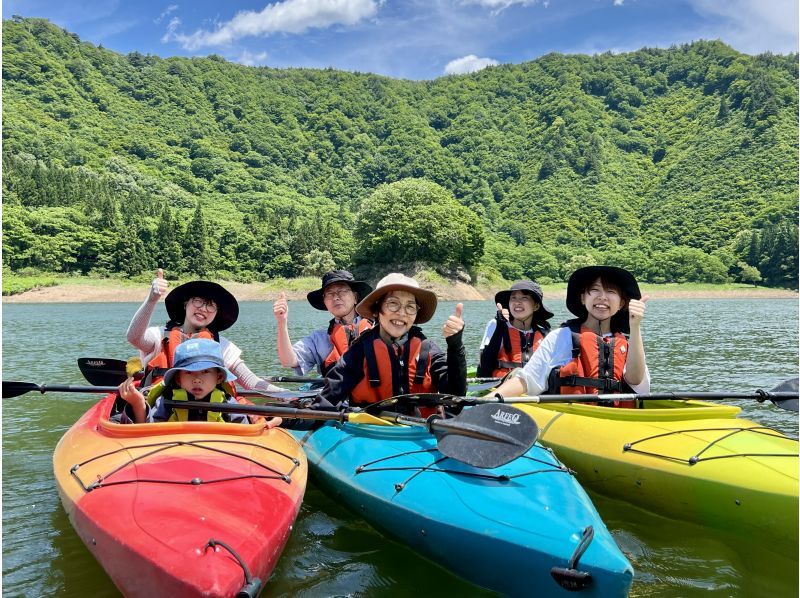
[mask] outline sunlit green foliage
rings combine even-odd
[[[251,280],[319,274],[323,267],[402,262],[424,242],[436,248],[414,257],[442,270],[459,266],[488,277],[564,280],[578,265],[600,261],[625,266],[648,281],[742,281],[773,286],[797,287],[798,56],[744,55],[719,42],[697,42],[664,50],[647,48],[627,54],[586,56],[550,54],[528,64],[495,66],[473,74],[419,82],[331,70],[252,68],[226,62],[221,57],[164,59],[135,52],[123,56],[88,43],[42,19],[11,19],[3,23],[3,266],[14,270],[133,276],[162,265],[170,276],[199,275]],[[397,202],[426,188],[432,203],[415,209],[431,222],[423,239],[397,237],[399,229],[419,236],[419,227],[369,205],[391,189],[400,190]]]

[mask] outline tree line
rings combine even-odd
[[[161,265],[175,273],[249,281],[318,274],[328,268],[422,262],[446,272],[461,268],[474,276],[562,280],[579,265],[601,262],[625,266],[650,282],[731,281],[797,287],[798,56],[744,55],[717,41],[615,55],[577,56],[550,54],[532,62],[488,68],[477,73],[416,82],[331,70],[249,68],[216,57],[164,59],[134,52],[125,56],[92,45],[42,19],[4,20],[3,37],[3,267],[13,272],[57,272],[133,276]]]

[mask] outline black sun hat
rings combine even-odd
[[[172,290],[165,298],[165,304],[170,320],[179,323],[183,323],[185,316],[185,304],[190,298],[197,297],[214,301],[217,305],[217,312],[212,322],[207,326],[210,330],[218,332],[229,328],[236,322],[239,312],[239,306],[234,296],[220,285],[214,282],[198,280],[185,283]]]
[[[498,292],[495,296],[495,304],[500,303],[504,308],[508,309],[511,294],[515,291],[521,291],[533,295],[536,300],[539,304],[539,308],[533,315],[533,321],[545,321],[555,315],[545,307],[543,303],[543,292],[539,284],[534,281],[526,280],[521,280],[513,283],[510,289]]]
[[[355,280],[351,272],[344,270],[333,270],[323,275],[320,289],[312,291],[307,294],[307,299],[311,306],[318,310],[327,311],[324,301],[324,291],[327,286],[336,283],[346,283],[358,296],[359,301],[372,291],[372,287],[365,282]]]
[[[581,295],[590,284],[599,278],[617,285],[621,290],[625,299],[641,299],[641,292],[634,276],[628,271],[622,268],[611,266],[588,266],[577,270],[569,277],[566,296],[566,305],[570,312],[583,320],[589,314],[581,301]],[[618,324],[617,328],[625,332],[629,329],[627,306],[614,315],[612,320]]]

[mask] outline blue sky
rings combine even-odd
[[[529,61],[550,52],[575,53],[624,52],[646,47],[666,47],[699,39],[718,39],[749,55],[768,51],[783,54],[798,50],[798,0],[272,0],[127,0],[6,0],[2,6],[4,19],[14,15],[44,17],[88,41],[124,54],[135,50],[161,56],[203,56],[214,53],[241,64],[277,67],[327,67],[413,79],[431,79],[447,74],[470,72],[488,65]]]

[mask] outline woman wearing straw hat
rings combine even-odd
[[[272,306],[278,329],[277,342],[278,355],[282,366],[293,368],[298,375],[304,376],[315,367],[320,374],[325,375],[358,336],[373,325],[371,321],[357,314],[355,308],[357,303],[373,289],[366,282],[356,280],[349,271],[335,270],[326,273],[322,278],[321,288],[307,293],[307,299],[311,306],[320,311],[328,311],[332,316],[327,329],[315,330],[292,345],[288,329],[288,318],[289,308],[285,293],[281,292],[278,298]]]
[[[538,283],[528,280],[514,282],[510,289],[498,292],[495,296],[495,302],[497,306],[497,317],[488,323],[480,349],[477,376],[503,377],[512,370],[524,366],[550,330],[550,324],[546,321],[554,315],[543,305],[543,293]],[[504,316],[504,311],[508,313],[508,319]]]
[[[435,312],[438,300],[433,292],[420,288],[416,280],[399,273],[391,273],[380,280],[375,289],[358,304],[357,311],[362,317],[375,319],[376,325],[360,337],[329,372],[320,399],[336,406],[370,404],[398,395],[421,392],[438,392],[462,395],[466,393],[466,360],[462,337],[464,325],[462,316],[463,305],[459,303],[444,325],[443,332],[447,346],[446,353],[424,335],[417,325],[429,321]]]
[[[525,394],[537,395],[543,392],[566,394],[589,394],[623,392],[648,393],[650,386],[650,375],[647,367],[641,331],[641,324],[649,296],[642,297],[637,281],[631,273],[624,269],[610,266],[591,266],[578,269],[572,274],[568,282],[566,305],[576,317],[548,335],[528,363],[496,389],[500,398]],[[614,401],[614,406],[634,407],[635,401]]]
[[[241,358],[241,349],[219,333],[233,325],[238,318],[239,306],[233,295],[217,283],[206,281],[192,281],[179,286],[167,294],[168,283],[163,274],[163,270],[159,268],[147,297],[134,315],[127,332],[127,341],[139,350],[142,363],[146,364],[143,385],[151,385],[161,379],[166,371],[173,366],[175,350],[180,343],[190,338],[207,338],[220,343],[225,365],[236,377],[238,384],[244,388],[272,391],[284,390],[265,381],[253,373]],[[150,319],[160,298],[164,295],[169,320],[165,326],[149,326]]]

